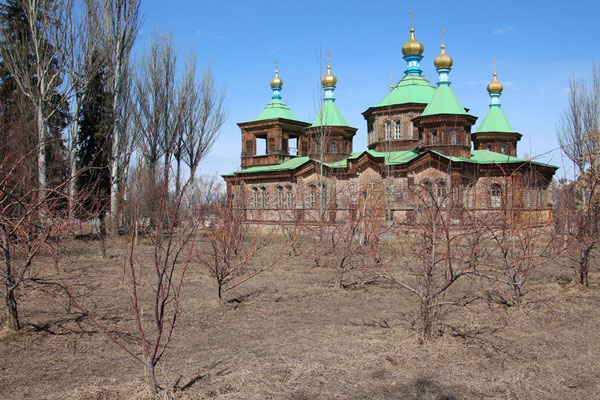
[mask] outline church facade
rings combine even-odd
[[[423,76],[420,66],[424,49],[411,27],[409,39],[401,49],[407,64],[405,75],[380,102],[362,113],[366,121],[368,141],[366,150],[354,151],[352,140],[358,129],[350,126],[335,103],[336,78],[332,73],[329,61],[326,74],[321,80],[324,94],[320,111],[312,124],[297,119],[281,98],[282,81],[277,70],[271,84],[273,93],[271,101],[255,120],[239,123],[242,138],[241,170],[223,176],[230,200],[243,211],[246,221],[258,223],[273,223],[326,220],[333,222],[368,212],[402,223],[408,221],[420,201],[435,203],[443,208],[487,213],[502,209],[540,220],[551,218],[551,206],[549,202],[549,185],[558,167],[517,158],[517,145],[522,135],[514,130],[501,110],[500,99],[503,88],[494,70],[493,80],[487,87],[491,100],[489,111],[476,129],[477,117],[469,114],[451,89],[449,77],[454,60],[446,54],[444,43],[434,62],[438,76],[437,85],[432,84]],[[259,146],[265,149],[264,155],[256,153]]]

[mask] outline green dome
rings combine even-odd
[[[265,108],[256,119],[251,121],[257,121],[281,118],[298,121],[298,120],[293,114],[287,105],[278,99],[273,99]]]
[[[422,116],[441,114],[445,114],[466,115],[466,111],[452,90],[449,85],[442,85],[437,88],[431,100],[423,112]]]
[[[416,75],[406,75],[386,97],[379,103],[373,107],[383,107],[408,103],[427,104],[432,98],[437,88],[423,77],[424,76],[414,74]]]
[[[338,107],[337,107],[333,101],[325,101],[319,113],[316,117],[311,127],[326,126],[337,126],[350,127],[347,121],[346,121]]]
[[[476,131],[476,133],[485,132],[493,132],[512,133],[516,132],[512,128],[505,116],[501,110],[499,106],[494,106],[489,109],[486,115],[481,124]]]

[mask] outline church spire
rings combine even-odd
[[[337,79],[331,72],[331,64],[330,62],[331,54],[332,53],[328,52],[328,57],[327,74],[322,77],[321,82],[323,87],[325,91],[324,100],[327,101],[335,101],[334,92],[337,83]]]
[[[270,85],[272,89],[273,92],[272,99],[276,99],[280,100],[281,99],[281,95],[280,93],[282,88],[283,82],[281,78],[279,78],[278,73],[278,61],[276,60],[275,62],[276,66],[275,73],[275,77],[271,80]]]
[[[488,84],[487,89],[491,99],[490,107],[500,107],[499,97],[502,95],[503,86],[497,79],[496,66],[496,62],[495,57],[493,61],[494,65],[493,80]]]
[[[402,49],[403,57],[407,63],[407,68],[405,71],[405,75],[421,75],[422,71],[420,67],[420,62],[423,58],[422,54],[424,50],[424,46],[416,40],[414,32],[413,19],[414,15],[411,10],[409,14],[411,18],[410,39],[403,45]]]
[[[449,76],[453,62],[452,58],[446,54],[444,40],[445,32],[443,29],[441,30],[442,36],[441,53],[434,60],[434,65],[439,76],[438,86],[444,85],[448,86],[450,85]]]

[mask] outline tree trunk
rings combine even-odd
[[[120,142],[122,134],[121,129],[119,107],[121,99],[121,82],[122,68],[120,56],[121,48],[121,44],[119,40],[116,49],[117,59],[113,64],[113,95],[112,114],[113,118],[112,133],[111,166],[111,183],[110,206],[111,236],[117,236],[119,227],[119,206],[118,202],[119,182],[119,158]]]
[[[119,206],[118,203],[119,182],[118,175],[118,152],[120,133],[117,129],[114,128],[113,137],[111,162],[112,160],[111,171],[111,182],[110,205],[111,236],[116,236],[118,233],[118,220],[119,222],[118,211]]]
[[[429,300],[425,299],[421,299],[420,312],[420,321],[421,325],[420,327],[419,342],[423,343],[428,342],[431,337],[432,322],[430,313]]]
[[[7,309],[7,324],[9,329],[15,331],[20,330],[20,324],[17,304],[14,292],[16,286],[12,276],[12,269],[9,242],[5,229],[1,229],[2,241],[4,264],[5,265],[4,272],[5,287],[6,293],[5,298]]]
[[[155,371],[155,366],[151,363],[153,362],[148,362],[146,366],[147,371],[148,385],[150,391],[152,395],[156,395],[158,392],[158,388],[156,380]]]
[[[581,251],[581,256],[579,264],[579,284],[583,286],[588,286],[589,284],[588,276],[589,266],[589,256],[592,248],[589,248]]]
[[[175,191],[175,198],[177,202],[178,200],[180,195],[181,187],[180,177],[181,171],[180,172],[181,166],[181,159],[179,158],[177,159],[176,160],[176,170]]]
[[[45,121],[43,113],[43,104],[41,99],[38,100],[37,109],[38,137],[38,187],[40,191],[40,199],[43,199],[45,195],[45,190],[47,185],[46,164],[46,151],[45,153],[46,145],[46,131]]]
[[[71,139],[69,155],[70,178],[69,185],[69,211],[68,209],[69,216],[69,220],[74,220],[75,216],[74,210],[75,204],[76,183],[77,161],[76,152],[77,144],[78,118],[78,114],[77,110],[78,106],[76,105],[76,110],[73,117],[73,124],[71,132]]]
[[[222,303],[222,283],[220,282],[218,282],[218,302],[221,303]]]
[[[7,325],[10,330],[15,331],[20,330],[20,324],[16,299],[14,295],[14,289],[9,289],[9,284],[6,284],[6,289],[7,293],[6,293],[7,319]]]

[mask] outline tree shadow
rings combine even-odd
[[[391,385],[372,386],[368,393],[357,393],[350,399],[387,399],[410,400],[458,400],[463,399],[455,392],[464,393],[464,391],[446,387],[428,377],[421,376],[405,384],[400,383]]]
[[[228,304],[239,304],[244,302],[250,299],[257,297],[261,294],[265,292],[265,289],[259,289],[252,291],[245,294],[242,294],[230,299],[226,300],[227,305]]]
[[[179,376],[173,386],[173,391],[179,391],[183,392],[189,389],[193,386],[198,382],[209,375],[209,373],[201,374],[203,373],[199,373],[194,376],[186,383],[180,386],[181,380],[183,379],[183,375]],[[213,374],[218,377],[223,376],[230,372],[229,367],[219,368],[219,370]],[[206,369],[210,371],[218,367],[223,364],[222,359],[209,366]]]
[[[87,317],[87,313],[79,312],[74,315],[73,314],[52,320],[47,321],[43,323],[28,323],[24,325],[30,328],[37,333],[44,332],[50,335],[63,336],[75,334],[78,335],[85,334],[92,335],[98,333],[98,330],[86,328],[83,323]]]

